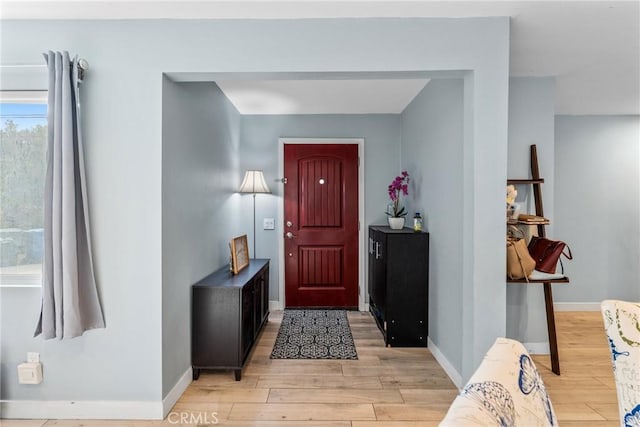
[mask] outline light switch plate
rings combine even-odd
[[[274,230],[275,228],[275,222],[274,218],[264,218],[263,221],[263,229],[266,230]]]

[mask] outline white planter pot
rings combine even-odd
[[[402,229],[404,227],[405,219],[404,217],[388,217],[388,220],[390,228],[396,230]]]

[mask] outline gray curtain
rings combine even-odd
[[[45,205],[43,278],[41,315],[34,336],[42,334],[45,339],[57,338],[62,339],[76,337],[91,329],[104,327],[104,320],[97,292],[92,260],[83,149],[81,136],[78,97],[79,73],[77,57],[71,61],[68,52],[49,52],[45,56],[48,68],[48,151],[44,201]]]

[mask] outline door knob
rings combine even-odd
[[[291,232],[287,232],[285,236],[289,239],[291,239],[295,237],[295,235]]]

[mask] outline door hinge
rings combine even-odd
[[[358,168],[360,165],[360,158],[358,155]]]
[[[281,183],[286,184],[287,184],[287,178],[285,177],[280,179]]]
[[[358,231],[360,231],[360,222],[358,219]]]

